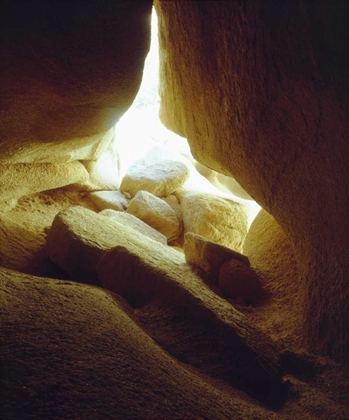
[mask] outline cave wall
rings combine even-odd
[[[305,343],[310,349],[345,361],[349,360],[349,155],[349,92],[348,87],[349,61],[347,50],[349,35],[347,24],[349,13],[348,3],[341,1],[306,1],[246,0],[222,1],[156,0],[155,4],[159,18],[161,119],[167,127],[188,139],[194,157],[211,168],[234,177],[255,200],[271,213],[289,236],[295,251],[303,289],[303,316],[302,335]]]
[[[221,1],[155,0],[159,20],[160,38],[162,120],[167,127],[188,139],[195,158],[215,170],[234,177],[253,198],[272,214],[291,240],[299,269],[303,300],[300,305],[303,313],[302,337],[309,349],[348,361],[349,241],[349,95],[348,91],[349,59],[347,53],[349,38],[347,23],[349,15],[347,2],[309,1],[245,0]],[[149,48],[151,0],[48,2],[3,1],[2,11],[0,164],[64,163],[79,160],[97,159],[113,139],[113,125],[131,105],[141,82],[144,60]],[[36,191],[46,189],[39,179]]]
[[[150,43],[150,18],[152,0],[127,1],[123,0],[83,1],[37,1],[9,0],[2,2],[1,43],[1,108],[0,163],[35,162],[68,162],[74,160],[88,160],[98,158],[114,137],[114,125],[132,104],[140,85],[144,62]]]

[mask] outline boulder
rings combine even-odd
[[[278,390],[282,382],[280,369],[278,364],[279,352],[269,338],[247,322],[245,317],[224,300],[211,291],[191,269],[185,262],[184,255],[178,251],[148,238],[134,230],[81,207],[72,207],[56,216],[47,238],[47,251],[50,257],[75,278],[82,280],[96,280],[93,276],[97,274],[100,282],[111,291],[119,294],[135,307],[139,307],[159,298],[180,317],[184,310],[187,317],[200,320],[200,325],[205,324],[208,332],[214,331],[220,341],[220,345],[226,348],[226,358],[222,375],[226,376],[253,392],[260,392],[267,387],[272,395]],[[197,353],[195,346],[189,352]]]
[[[210,241],[206,238],[191,232],[187,232],[184,236],[184,251],[186,262],[199,267],[210,282],[218,283],[219,272],[222,264],[232,259],[238,260],[248,266],[251,265],[247,257],[231,249],[214,242]]]
[[[244,263],[236,259],[232,259],[226,262],[220,267],[218,282],[220,288],[226,298],[241,298],[247,303],[255,303],[258,299],[262,297],[262,288],[261,283],[255,271]]]
[[[116,126],[116,142],[119,159],[119,164],[121,177],[124,177],[130,167],[138,167],[141,169],[158,163],[165,160],[184,163],[190,169],[192,166],[189,160],[179,152],[172,142],[180,146],[183,142],[187,143],[186,139],[177,136],[165,128],[158,119],[158,109],[151,108],[146,111],[143,109],[136,109],[132,107]],[[141,131],[152,133],[145,139],[140,142],[139,134]],[[168,136],[174,136],[176,139],[169,142]],[[133,123],[137,120],[137,126]],[[158,142],[161,138],[161,144]]]
[[[93,212],[80,206],[73,206],[65,210],[58,213],[54,219],[51,227],[48,232],[46,240],[46,251],[50,259],[69,274],[75,280],[83,283],[94,284],[99,284],[95,268],[98,262],[107,250],[121,243],[126,246],[125,232],[128,232],[128,236],[138,235],[144,240],[144,235],[129,227],[123,225],[102,215]]]
[[[79,161],[68,163],[43,163],[27,164],[23,163],[13,164],[0,164],[0,203],[2,210],[9,209],[14,206],[20,197],[43,191],[52,189],[87,180],[89,176],[83,165]]]
[[[156,1],[160,30],[160,51],[166,51],[160,59],[161,100],[160,119],[167,128],[188,139],[194,158],[216,171],[235,178],[244,189],[264,208],[272,214],[289,236],[294,248],[301,280],[304,285],[303,302],[303,339],[309,350],[349,363],[349,313],[348,309],[349,279],[349,158],[348,141],[349,123],[348,112],[349,94],[348,83],[349,65],[346,50],[349,40],[349,32],[345,24],[349,18],[348,2],[252,1]]]
[[[165,197],[173,193],[177,189],[182,186],[189,176],[189,167],[182,162],[165,159],[149,165],[144,165],[137,162],[130,166],[121,183],[120,188],[121,192],[127,192],[134,196],[140,191],[147,191],[158,197]]]
[[[210,373],[233,383],[243,383],[246,390],[255,392],[260,397],[268,388],[269,398],[283,387],[278,379],[278,370],[275,364],[277,353],[267,338],[263,336],[251,325],[245,322],[245,317],[207,287],[185,262],[183,254],[169,247],[165,247],[156,242],[141,241],[136,237],[126,239],[126,235],[119,244],[104,255],[97,265],[97,271],[100,282],[109,290],[125,298],[140,313],[144,310],[145,329],[150,326],[146,316],[147,312],[154,316],[152,308],[157,308],[164,314],[168,332],[160,340],[171,354],[192,363],[204,371],[207,364],[211,364]],[[177,351],[183,341],[176,333],[179,323],[183,322],[187,336],[185,350],[178,355]],[[164,321],[159,320],[161,327],[155,325],[148,330],[155,340]],[[206,351],[211,345],[214,356]],[[200,348],[200,361],[197,361],[198,348]],[[127,239],[127,246],[121,245]],[[177,324],[172,327],[171,322]],[[207,336],[211,337],[207,342]]]
[[[5,213],[0,213],[0,266],[26,273],[42,277],[65,278],[69,278],[69,275],[61,270],[54,264],[50,260],[45,251],[46,231],[50,228],[57,213],[64,209],[78,204],[95,210],[93,204],[88,200],[86,200],[84,195],[76,192],[68,192],[61,189],[54,189],[22,197],[19,199],[15,207]]]
[[[184,232],[193,232],[219,244],[235,250],[239,252],[242,251],[243,241],[247,233],[248,221],[247,208],[245,204],[228,199],[201,192],[192,192],[186,194],[181,197],[181,203],[183,215]]]
[[[181,206],[176,196],[174,195],[169,195],[169,196],[162,198],[175,212],[178,218],[178,219],[182,221],[182,211]]]
[[[124,195],[119,191],[98,191],[89,193],[89,197],[94,204],[96,205],[99,210],[110,209],[118,211],[124,211],[128,206],[128,201]]]
[[[2,104],[3,120],[1,130],[0,159],[13,163],[28,162],[68,162],[74,160],[97,160],[109,146],[114,136],[114,125],[131,105],[140,86],[145,58],[149,49],[152,0],[144,0],[136,2],[115,1],[107,5],[97,2],[87,2],[83,5],[80,1],[60,2],[9,2],[3,7],[2,44]]]
[[[108,149],[104,151],[100,157],[96,160],[85,160],[81,162],[85,167],[88,172],[90,177],[88,181],[82,185],[85,191],[104,190],[118,190],[120,185],[120,180],[119,155],[117,151],[116,145],[114,140]]]
[[[100,212],[99,214],[104,216],[121,224],[128,227],[132,228],[146,236],[167,246],[167,238],[161,233],[154,229],[150,226],[138,218],[129,213],[117,211],[111,209],[107,209]]]
[[[146,223],[166,236],[169,242],[170,241],[177,239],[180,235],[182,231],[182,225],[175,212],[170,205],[163,200],[146,191],[139,191],[130,202],[126,212],[132,214],[142,220]]]
[[[293,245],[288,235],[270,214],[266,210],[261,210],[251,225],[244,244],[244,252],[248,257],[252,266],[257,273],[263,286],[263,290],[267,293],[269,297],[263,308],[263,316],[258,310],[251,314],[251,321],[287,347],[292,348],[300,348],[303,344],[301,340],[303,324],[302,317],[304,290],[304,284],[301,280]]]
[[[0,304],[1,312],[0,323],[2,348],[0,353],[1,371],[1,397],[0,419],[87,419],[91,420],[112,419],[202,419],[206,417],[213,419],[228,419],[231,413],[238,409],[241,414],[252,411],[244,397],[231,397],[227,391],[214,388],[201,376],[172,357],[144,332],[133,318],[132,309],[120,298],[102,289],[72,282],[37,277],[0,269]],[[263,420],[269,411],[261,407],[256,419]]]

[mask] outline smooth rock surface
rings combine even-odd
[[[299,271],[305,288],[303,296],[303,337],[308,349],[346,363],[349,361],[349,312],[347,308],[349,297],[349,148],[349,94],[348,83],[349,65],[347,50],[349,35],[346,23],[349,19],[348,2],[254,1],[227,1],[155,0],[160,29],[160,51],[164,51],[160,59],[161,101],[160,118],[167,127],[188,140],[194,158],[216,171],[234,177],[253,199],[272,214],[288,235],[294,247]]]
[[[50,259],[61,268],[71,275],[73,279],[84,283],[99,284],[97,279],[96,268],[97,263],[107,250],[119,244],[120,238],[124,236],[124,232],[128,231],[130,236],[135,235],[135,230],[131,228],[124,226],[106,217],[79,206],[74,206],[57,214],[47,235],[46,242],[46,251]],[[139,233],[143,239],[145,236]],[[123,243],[127,244],[127,239]]]
[[[51,259],[76,278],[85,282],[90,279],[95,281],[96,267],[99,281],[112,292],[120,294],[133,305],[138,306],[143,305],[156,297],[161,297],[173,304],[183,306],[192,316],[204,319],[215,331],[218,327],[223,341],[226,336],[226,345],[235,349],[229,353],[231,379],[245,385],[248,389],[261,392],[265,386],[270,387],[270,393],[274,394],[282,383],[277,359],[279,353],[271,341],[252,326],[247,323],[243,315],[236,311],[225,301],[213,293],[190,268],[186,263],[182,253],[150,239],[130,228],[109,220],[105,217],[80,207],[73,207],[57,215],[47,238],[47,250]],[[245,360],[243,364],[241,358],[244,353]],[[106,253],[113,248],[112,252]]]
[[[241,413],[235,418],[243,420],[246,413],[251,413],[259,420],[263,420],[268,412],[265,408],[256,410],[239,393],[214,387],[200,374],[188,370],[186,366],[170,356],[143,331],[132,318],[132,309],[120,298],[100,288],[64,281],[36,277],[0,269],[0,312],[1,346],[0,358],[2,369],[1,376],[0,419],[85,419],[94,420],[117,419],[187,419],[194,420],[208,418],[229,420],[232,411]],[[235,400],[229,395],[233,392],[240,401]]]
[[[176,240],[180,235],[182,231],[182,224],[172,207],[163,200],[146,191],[139,191],[136,195],[130,202],[126,212],[132,214],[163,234],[167,237],[168,241]]]
[[[247,303],[256,303],[262,296],[262,290],[261,283],[257,275],[252,268],[236,259],[226,261],[221,267],[219,273],[218,283],[225,297],[228,298],[243,299]]]
[[[82,162],[89,174],[89,180],[84,185],[85,191],[104,190],[118,190],[121,182],[120,173],[120,167],[119,156],[116,145],[117,144],[114,138],[108,149],[104,151],[100,157],[96,160],[86,160]]]
[[[260,326],[275,338],[286,346],[292,348],[300,348],[303,343],[301,338],[303,326],[302,315],[303,306],[304,286],[301,280],[293,246],[287,234],[268,212],[261,210],[250,227],[244,245],[244,252],[248,257],[252,266],[257,273],[265,291],[270,296],[262,313],[257,310],[251,315],[251,319],[255,324]]]
[[[3,202],[2,206],[13,207],[18,199],[24,196],[43,191],[52,189],[87,180],[89,177],[88,173],[82,164],[78,161],[65,164],[49,163],[23,164],[0,164],[0,203]]]
[[[217,283],[220,269],[223,263],[232,259],[237,259],[249,267],[250,263],[247,257],[231,249],[214,242],[210,241],[206,238],[192,232],[187,232],[184,236],[184,244],[183,248],[185,256],[186,262],[200,268],[210,282]]]
[[[104,216],[121,224],[128,227],[132,228],[146,236],[167,246],[167,239],[164,235],[147,224],[135,216],[129,213],[117,211],[109,209],[107,209],[100,212],[99,214]]]
[[[108,148],[114,136],[114,125],[132,104],[140,85],[145,57],[149,49],[152,0],[139,0],[135,2],[116,1],[94,2],[6,2],[3,8],[2,43],[2,105],[3,119],[1,129],[0,160],[13,163],[22,162],[68,162],[72,160],[95,160]]]
[[[274,358],[275,352],[268,340],[255,331],[252,325],[245,324],[243,315],[236,311],[224,300],[220,298],[207,287],[191,270],[190,266],[184,263],[184,256],[175,250],[154,242],[151,245],[145,241],[141,242],[136,237],[133,243],[129,240],[127,248],[120,244],[106,253],[97,265],[98,278],[107,289],[122,296],[135,308],[150,307],[152,302],[164,302],[159,306],[166,305],[180,317],[184,310],[188,317],[204,322],[208,331],[214,331],[218,334],[221,347],[231,348],[229,357],[225,360],[226,369],[215,374],[238,383],[241,379],[247,389],[256,391],[260,396],[264,393],[263,386],[269,388],[269,398],[273,399],[273,395],[282,390],[281,382],[276,385],[279,380]],[[188,349],[187,359],[190,360],[192,350]]]
[[[183,163],[165,159],[144,167],[137,162],[131,166],[123,178],[119,189],[123,192],[127,192],[133,196],[140,191],[147,191],[158,197],[166,197],[182,186],[189,176],[189,168]]]
[[[129,201],[126,198],[120,191],[98,191],[89,193],[90,200],[100,209],[98,210],[110,209],[118,211],[123,211],[127,209]]]
[[[243,241],[247,233],[248,219],[245,205],[234,201],[209,194],[192,192],[184,195],[180,199],[183,213],[184,232],[192,232],[207,238],[212,241],[232,249],[238,252],[242,251]]]

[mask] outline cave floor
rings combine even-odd
[[[160,305],[154,304],[135,309],[118,296],[100,288],[72,282],[69,275],[50,261],[44,250],[46,232],[58,212],[73,205],[78,205],[97,211],[87,194],[72,191],[52,190],[21,199],[15,208],[6,213],[0,213],[1,225],[0,235],[1,265],[6,268],[0,270],[1,352],[1,400],[0,419],[19,419],[205,419],[349,419],[349,372],[344,367],[328,359],[307,354],[296,339],[284,339],[294,332],[285,312],[276,324],[269,320],[277,309],[266,302],[257,308],[236,306],[256,326],[268,332],[281,347],[281,363],[285,373],[284,378],[291,386],[285,402],[277,408],[267,406],[226,382],[209,374],[209,366],[204,371],[181,357],[173,356],[168,347],[174,342],[183,344],[182,353],[193,343],[192,333],[183,320],[179,321]],[[213,350],[208,346],[201,349],[202,357],[210,361],[209,353]]]

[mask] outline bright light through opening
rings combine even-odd
[[[192,156],[186,139],[179,136],[165,128],[160,121],[159,116],[160,99],[158,94],[159,76],[159,61],[158,28],[157,15],[153,7],[151,26],[151,43],[150,50],[146,59],[140,89],[131,107],[116,125],[115,149],[119,158],[119,175],[121,180],[131,163],[138,159],[155,146],[161,146],[167,149],[178,152],[193,162],[198,172],[198,176],[194,176],[198,191],[215,192],[227,195],[239,201],[245,194],[236,181],[209,169],[195,161]],[[260,208],[254,201],[248,200],[251,208],[249,218],[251,223]],[[203,180],[199,173],[208,179]],[[201,180],[206,182],[200,186]],[[212,185],[213,190],[207,187]]]

